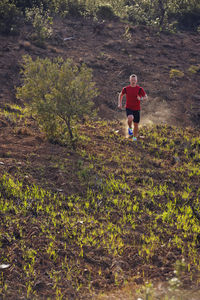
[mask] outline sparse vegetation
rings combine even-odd
[[[200,65],[191,65],[188,70],[191,74],[195,74],[199,72],[200,72]]]
[[[133,280],[139,277],[145,283],[153,269],[158,269],[162,276],[169,280],[176,277],[180,286],[184,285],[183,279],[198,285],[200,268],[199,261],[199,238],[200,230],[199,219],[200,214],[198,202],[200,193],[199,184],[199,174],[200,157],[199,152],[200,142],[198,134],[194,131],[162,126],[153,127],[150,130],[144,127],[141,133],[145,136],[145,140],[139,140],[136,149],[131,143],[115,132],[116,123],[109,124],[110,132],[106,122],[88,122],[82,129],[83,136],[88,136],[88,140],[79,143],[79,159],[71,171],[77,174],[76,184],[82,186],[82,192],[65,195],[61,192],[55,193],[42,188],[37,185],[26,185],[6,174],[0,180],[1,195],[0,202],[2,219],[1,228],[1,263],[11,265],[12,271],[9,278],[2,272],[1,293],[8,297],[17,289],[11,283],[16,270],[20,269],[20,282],[25,284],[18,286],[18,293],[27,297],[38,297],[44,289],[47,297],[67,298],[69,289],[73,299],[85,296],[96,291],[97,286],[108,284],[115,286],[120,286],[131,276]],[[58,163],[59,172],[63,173],[67,166],[67,160],[62,157],[62,164]],[[98,129],[98,138],[96,135],[92,128]],[[42,268],[43,262],[45,266],[46,277]],[[134,268],[129,268],[130,264],[135,264]],[[96,141],[102,136],[100,144]],[[174,163],[174,157],[179,157]],[[108,277],[108,268],[110,273]]]
[[[152,25],[158,29],[158,31],[168,31],[173,32],[178,29],[188,29],[198,31],[200,10],[199,1],[197,0],[190,1],[186,0],[182,1],[178,0],[174,1],[170,0],[142,1],[129,1],[123,0],[117,1],[111,0],[107,1],[97,0],[87,0],[89,1],[81,0],[72,1],[70,0],[58,0],[52,1],[48,0],[38,1],[24,1],[12,0],[14,1],[3,0],[3,1],[0,7],[0,14],[2,9],[2,11],[4,22],[9,23],[9,26],[4,28],[7,33],[12,32],[15,21],[14,19],[18,11],[22,11],[23,13],[29,8],[35,15],[33,24],[38,23],[39,16],[41,13],[36,12],[42,5],[46,11],[50,10],[52,15],[58,14],[63,17],[70,15],[78,17],[82,16],[85,17],[90,16],[102,19],[111,19],[117,16],[124,20],[131,22],[135,24]],[[47,23],[44,24],[44,18],[40,25],[40,33],[46,31]],[[41,27],[44,25],[43,30]]]
[[[25,11],[26,20],[32,24],[34,31],[31,36],[31,39],[34,40],[37,45],[39,45],[43,46],[45,41],[51,37],[53,33],[52,26],[53,22],[53,18],[51,16],[50,18],[50,13],[48,10],[44,10],[43,5],[39,7],[27,8]]]
[[[171,69],[170,72],[170,78],[175,78],[173,79],[180,78],[184,77],[184,72],[180,70],[176,69]]]

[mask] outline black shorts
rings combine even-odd
[[[140,111],[136,110],[138,111],[129,110],[131,109],[126,108],[126,113],[128,118],[129,115],[133,115],[134,119],[133,122],[135,123],[139,123],[140,121]]]

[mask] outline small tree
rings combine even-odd
[[[34,62],[30,56],[24,56],[22,65],[23,67],[22,71],[24,82],[24,86],[17,88],[17,97],[25,101],[33,115],[46,133],[48,138],[52,141],[62,143],[66,143],[69,137],[74,148],[75,145],[74,133],[72,127],[72,122],[79,120],[86,114],[91,114],[93,105],[92,98],[97,95],[97,89],[95,88],[95,84],[92,80],[92,71],[84,63],[79,68],[70,58],[65,61],[61,58],[57,58],[52,61],[48,58],[44,59],[37,58]]]
[[[31,38],[36,40],[37,44],[43,46],[45,41],[51,37],[53,33],[53,29],[52,27],[53,23],[53,19],[50,15],[50,11],[48,10],[44,10],[42,3],[40,7],[27,8],[25,11],[26,19],[26,20],[31,22],[32,25],[35,31],[31,36]]]

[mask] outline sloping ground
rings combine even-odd
[[[20,62],[22,55],[28,54],[35,58],[36,56],[45,57],[51,57],[60,56],[73,58],[76,63],[80,63],[84,62],[93,69],[94,78],[101,93],[95,101],[100,110],[99,113],[101,117],[110,119],[114,117],[118,118],[122,115],[117,113],[117,97],[118,93],[124,85],[128,84],[129,75],[135,72],[138,76],[139,82],[145,89],[149,95],[150,103],[143,108],[145,117],[154,122],[159,123],[163,121],[175,125],[199,125],[199,106],[200,100],[199,79],[200,73],[198,67],[196,73],[192,73],[187,70],[192,66],[199,67],[200,63],[199,49],[200,45],[199,33],[195,33],[159,34],[151,28],[140,26],[129,26],[127,31],[127,24],[112,21],[106,22],[101,26],[91,20],[75,19],[68,18],[67,20],[55,20],[54,27],[54,37],[47,43],[43,49],[31,42],[30,37],[32,29],[29,27],[23,27],[19,36],[0,36],[0,101],[1,105],[8,102],[16,102],[14,87],[20,85]],[[185,74],[182,78],[175,77],[171,79],[169,75],[171,69],[177,69]],[[163,105],[168,108],[165,116],[161,116],[160,109]]]
[[[96,298],[98,294],[123,285],[126,280],[131,280],[136,287],[148,280],[152,281],[157,280],[164,281],[176,277],[185,288],[199,288],[199,235],[200,231],[199,218],[199,183],[200,150],[199,131],[192,129],[184,130],[167,126],[142,127],[141,132],[144,138],[135,143],[125,138],[123,132],[123,124],[118,122],[94,121],[87,122],[80,127],[80,138],[76,152],[61,146],[49,144],[38,131],[33,121],[18,120],[15,124],[9,124],[9,119],[2,116],[1,145],[1,178],[0,182],[1,192],[0,206],[1,232],[1,294],[7,299],[56,299],[85,299]]]
[[[68,299],[85,299],[96,298],[99,293],[123,286],[126,280],[131,280],[136,287],[148,280],[164,281],[176,277],[185,288],[199,288],[199,236],[200,232],[199,189],[200,150],[199,130],[194,127],[184,128],[184,125],[198,125],[199,85],[199,73],[191,74],[187,71],[190,66],[199,64],[199,36],[195,34],[158,35],[153,31],[144,27],[131,27],[129,36],[124,37],[125,24],[113,22],[106,23],[98,34],[94,29],[96,25],[90,21],[76,20],[68,20],[63,23],[57,20],[54,39],[43,49],[26,40],[30,32],[31,28],[23,28],[19,37],[1,37],[0,100],[2,110],[0,122],[0,187],[1,191],[0,204],[0,243],[1,247],[0,266],[1,273],[0,292],[5,299]],[[87,121],[80,126],[79,140],[76,151],[47,142],[33,120],[24,116],[21,109],[11,106],[12,102],[20,104],[15,98],[14,86],[20,84],[19,69],[19,62],[23,54],[42,57],[62,55],[64,57],[73,57],[76,62],[85,62],[94,70],[94,78],[100,90],[100,95],[95,101],[100,110],[101,119]],[[138,74],[141,83],[149,95],[149,102],[143,104],[142,123],[149,127],[142,126],[140,133],[145,137],[135,144],[125,138],[124,113],[116,111],[117,93],[128,81],[129,74],[134,72]],[[170,80],[169,72],[172,67],[181,70],[186,74],[183,78]],[[163,122],[170,125],[149,126],[150,124]],[[114,117],[123,121],[104,121]],[[70,36],[74,38],[63,41]]]

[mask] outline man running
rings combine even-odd
[[[130,85],[127,86],[123,88],[119,95],[118,100],[118,106],[121,110],[122,108],[122,100],[124,95],[126,94],[126,110],[128,126],[128,132],[129,136],[133,136],[133,141],[137,141],[138,133],[138,125],[140,121],[140,102],[141,100],[145,100],[148,98],[147,95],[143,89],[143,88],[137,85],[137,76],[133,73],[130,77]],[[133,131],[132,125],[134,122],[134,129]]]

